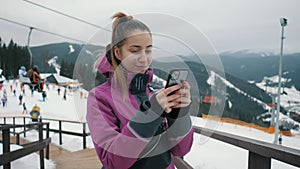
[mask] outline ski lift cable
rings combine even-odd
[[[29,0],[22,0],[24,1],[31,4],[44,9],[48,10],[57,14],[63,15],[64,16],[75,20],[89,25],[94,27],[102,29],[106,31],[110,32],[112,31],[108,29],[98,25],[92,23],[87,21],[64,13],[55,9],[50,8],[40,4],[33,2]],[[152,46],[155,48],[166,52],[173,55],[177,56],[181,56],[182,55],[175,54],[172,52],[168,50],[155,46]]]
[[[24,27],[28,28],[32,31],[33,29],[39,31],[50,34],[64,38],[72,40],[83,43],[84,44],[87,42],[80,40],[69,37],[55,33],[41,29],[40,29],[36,27],[31,26],[21,23],[14,21],[4,18],[0,17],[0,19],[14,24]],[[161,48],[157,46],[152,46],[155,48],[166,52],[170,54],[177,55],[175,56],[179,56],[181,55],[175,54],[172,52],[165,49]]]
[[[67,17],[68,17],[75,20],[89,25],[94,27],[102,29],[106,31],[110,32],[112,31],[103,27],[92,23],[82,19],[69,15],[57,10],[52,9],[48,7],[41,5],[37,3],[32,2],[28,0],[22,0],[24,1],[31,4],[39,7],[50,11],[64,16]]]
[[[35,27],[29,26],[30,25],[25,25],[25,24],[14,21],[4,18],[0,17],[0,19],[14,24],[28,28],[30,28],[32,31],[32,29],[42,32],[46,33],[60,37],[71,40],[76,41],[82,43],[86,43],[86,41],[84,41],[77,39],[73,38],[63,35],[62,35],[52,32],[45,30]]]

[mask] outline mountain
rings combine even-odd
[[[278,54],[261,52],[255,52],[247,50],[242,51],[221,53],[220,55],[225,71],[226,72],[242,79],[250,82],[254,84],[259,87],[270,95],[277,96],[278,88],[279,56]],[[291,54],[284,54],[282,59],[283,59],[283,67],[282,81],[281,100],[280,104],[285,109],[281,109],[282,114],[281,116],[286,119],[287,118],[294,119],[283,122],[289,125],[288,128],[297,127],[291,125],[293,120],[299,122],[300,122],[299,116],[300,112],[292,109],[300,105],[300,70],[299,66],[300,62],[300,53],[293,53]],[[268,112],[258,118],[265,116],[264,121],[270,121],[270,112]]]
[[[203,65],[202,63],[198,63],[185,58],[184,59],[184,63],[173,61],[171,61],[175,59],[169,58],[165,60],[169,60],[167,64],[164,62],[160,62],[156,60],[153,61],[153,67],[159,68],[163,68],[163,71],[155,69],[154,73],[163,79],[166,79],[168,72],[173,69],[182,68],[189,68],[191,71],[188,80],[193,88],[191,92],[194,104],[196,102],[200,108],[200,112],[198,112],[197,116],[201,116],[203,114],[215,115],[224,117],[228,117],[245,121],[250,122],[256,123],[264,126],[268,126],[270,124],[256,119],[256,117],[265,112],[266,112],[266,105],[272,101],[270,96],[261,89],[254,84],[251,84],[244,80],[238,78],[227,73],[225,73],[225,78],[220,76],[219,71],[214,69]],[[218,89],[218,86],[225,86],[226,93],[222,88]],[[212,98],[212,96],[214,101],[204,101],[208,98]]]
[[[91,45],[89,44],[85,45],[70,43],[64,42],[66,43],[56,43],[33,47],[30,48],[32,55],[33,65],[35,65],[39,66],[40,70],[40,72],[55,72],[54,68],[49,65],[48,61],[55,57],[57,57],[56,61],[58,65],[67,64],[74,64],[77,62],[79,62],[83,64],[87,64],[90,66],[92,65],[97,57],[97,54],[104,48],[101,46]],[[71,75],[71,76],[74,74],[69,73]]]
[[[191,92],[194,104],[200,108],[200,112],[194,112],[197,117],[203,114],[207,114],[233,118],[249,122],[257,123],[268,127],[269,123],[258,120],[256,117],[266,112],[267,104],[272,102],[271,97],[262,89],[253,84],[249,83],[248,80],[257,80],[262,79],[265,75],[264,67],[257,64],[255,58],[260,58],[267,59],[266,62],[270,59],[274,62],[273,64],[275,67],[275,61],[268,57],[256,57],[252,55],[242,59],[227,55],[222,55],[221,59],[224,65],[225,71],[225,77],[222,77],[220,70],[204,65],[194,57],[184,57],[177,59],[173,57],[164,57],[162,60],[154,59],[152,66],[154,67],[154,73],[159,77],[166,80],[169,71],[175,68],[188,67],[191,71],[188,80],[193,87]],[[104,53],[104,47],[91,45],[83,45],[67,43],[60,43],[56,44],[51,44],[32,48],[33,58],[34,63],[46,72],[52,69],[47,62],[57,55],[57,63],[61,65],[62,69],[63,75],[77,79],[84,84],[84,88],[89,90],[98,84],[106,80],[103,76],[99,75],[94,69],[94,65],[100,53]],[[251,69],[255,64],[256,66],[255,71]],[[259,70],[261,66],[261,73],[254,72]],[[239,69],[244,64],[246,68]],[[221,86],[225,86],[225,88],[218,88]],[[245,77],[240,76],[246,73]],[[270,67],[270,75],[272,70]],[[68,70],[63,71],[64,68]]]
[[[104,53],[104,46],[99,46],[88,44],[83,45],[79,44],[70,43],[64,42],[66,43],[57,43],[39,46],[31,47],[31,49],[33,60],[33,64],[38,66],[40,72],[54,73],[58,72],[55,69],[59,68],[60,74],[67,77],[71,78],[76,79],[81,82],[85,82],[83,87],[88,90],[92,88],[97,84],[101,83],[105,79],[97,74],[96,76],[94,69],[94,65],[97,59],[101,53]]]
[[[237,52],[232,52],[220,53],[220,57],[224,67],[225,72],[226,72],[244,80],[249,81],[253,81],[258,82],[262,81],[265,77],[269,77],[273,76],[278,75],[279,69],[279,54],[270,53],[266,54],[267,53],[252,53],[248,51],[239,51]],[[295,86],[300,92],[300,76],[299,78],[300,70],[299,66],[300,62],[300,53],[294,53],[292,54],[283,54],[283,64],[282,68],[283,72],[283,78],[289,79],[284,85],[287,87]],[[276,83],[272,85],[278,85]]]

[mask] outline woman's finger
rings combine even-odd
[[[182,87],[179,85],[176,85],[169,87],[165,89],[164,90],[164,94],[167,96],[173,92],[175,92],[175,91],[180,89]]]
[[[190,90],[190,86],[188,82],[187,81],[183,81],[182,83],[185,89],[186,89]]]

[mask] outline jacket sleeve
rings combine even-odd
[[[98,94],[95,94],[95,90],[92,90],[89,94],[88,98],[87,109],[87,121],[90,131],[91,135],[97,154],[103,165],[107,169],[111,169],[128,168],[134,164],[142,151],[150,140],[148,137],[153,136],[155,131],[157,130],[159,118],[147,123],[143,124],[138,122],[141,119],[145,120],[149,117],[142,113],[137,113],[128,123],[121,128],[118,119],[115,115],[111,106],[105,98],[105,94],[99,94],[104,97],[97,97]]]
[[[168,135],[170,142],[171,145],[175,145],[175,146],[171,148],[171,152],[174,156],[178,156],[182,157],[187,154],[190,150],[193,143],[193,136],[194,130],[193,132],[191,120],[189,112],[189,107],[185,108],[177,109],[173,110],[167,118],[169,127]]]
[[[186,135],[182,138],[176,141],[179,141],[178,144],[177,144],[171,149],[171,153],[175,156],[183,157],[184,156],[190,151],[193,143],[193,136],[194,132],[192,128],[188,133],[187,135]]]

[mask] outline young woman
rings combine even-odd
[[[118,13],[113,16],[112,42],[108,46],[106,54],[97,65],[98,70],[110,80],[91,90],[88,97],[87,114],[87,120],[91,135],[97,154],[105,169],[121,169],[132,168],[159,169],[174,169],[174,162],[171,156],[177,156],[182,157],[189,152],[193,141],[193,132],[189,112],[188,114],[191,101],[190,96],[190,87],[187,82],[183,82],[183,86],[177,85],[164,89],[152,94],[148,87],[152,80],[153,70],[149,67],[152,61],[152,35],[149,28],[145,24],[140,21],[122,13]]]

